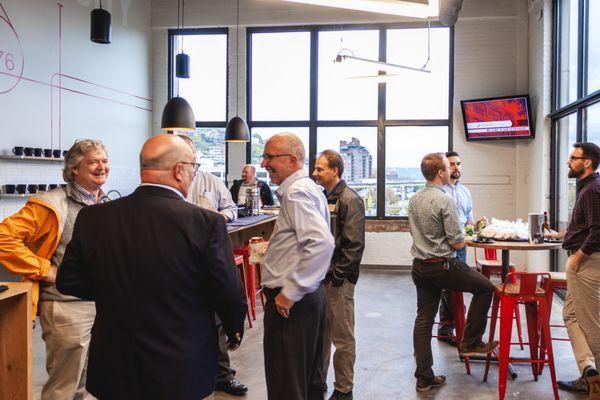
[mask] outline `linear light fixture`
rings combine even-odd
[[[432,72],[424,67],[420,68],[413,67],[390,63],[369,59],[358,57],[351,55],[346,55],[338,54],[334,62],[341,63],[347,60],[351,60],[364,63],[372,64],[376,66],[379,71],[383,71],[389,73],[398,72],[398,69],[402,69],[415,71],[419,72],[430,73]]]
[[[284,0],[284,1],[308,4],[355,10],[403,16],[419,18],[425,18],[438,16],[439,10],[439,0],[429,0],[427,4],[423,4],[400,0]]]

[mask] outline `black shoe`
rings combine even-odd
[[[437,338],[437,340],[445,343],[451,346],[455,347],[457,346],[456,342],[454,338],[454,335],[452,331],[449,332],[445,331],[438,331]]]
[[[589,367],[584,370],[583,376],[587,382],[587,386],[589,390],[589,400],[596,400],[600,399],[600,374],[595,368]]]
[[[349,393],[344,393],[337,390],[334,390],[334,391],[330,397],[329,400],[352,400],[353,398],[353,396],[352,391],[348,392]]]
[[[579,378],[574,380],[568,381],[557,381],[557,386],[561,389],[566,391],[582,393],[588,393],[588,388],[586,380],[583,376]]]
[[[416,391],[419,392],[423,392],[428,391],[434,388],[438,387],[442,385],[446,382],[446,377],[443,375],[438,375],[440,376],[436,376],[430,381],[421,381],[417,380]]]
[[[461,345],[460,352],[461,356],[487,355],[488,354],[495,350],[498,345],[498,341],[492,341],[486,344],[482,342],[478,344],[470,346]]]
[[[234,396],[241,396],[245,394],[248,390],[247,386],[239,382],[235,379],[230,379],[232,380],[217,382],[215,389],[217,391],[221,391]]]

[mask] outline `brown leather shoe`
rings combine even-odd
[[[446,381],[446,377],[443,375],[438,375],[440,376],[436,376],[430,381],[421,381],[417,380],[416,391],[419,392],[425,392],[440,386],[444,384]]]
[[[584,376],[586,380],[589,391],[589,400],[600,400],[600,373],[594,368],[589,367],[584,372]]]

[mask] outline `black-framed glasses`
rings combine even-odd
[[[275,158],[287,156],[293,156],[293,154],[285,153],[287,154],[280,154],[272,155],[267,153],[263,153],[265,154],[262,154],[262,159],[263,159],[268,162],[274,159]]]
[[[187,162],[181,161],[178,163],[192,165],[193,167],[194,174],[195,176],[198,172],[201,165],[200,163],[191,162]]]
[[[571,162],[575,160],[582,159],[582,160],[585,159],[590,159],[589,157],[579,156],[569,156],[568,161]]]

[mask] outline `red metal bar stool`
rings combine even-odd
[[[463,292],[457,291],[449,291],[453,307],[452,308],[452,313],[455,319],[449,322],[437,322],[436,325],[453,324],[455,328],[455,335],[451,336],[443,335],[432,335],[432,338],[447,338],[454,339],[459,351],[459,355],[465,362],[466,373],[470,375],[470,367],[469,358],[460,356],[460,345],[462,342],[465,325],[465,312]]]
[[[541,329],[542,335],[550,337],[548,298],[551,294],[538,286],[538,278],[550,278],[549,273],[536,273],[514,272],[509,273],[505,282],[494,286],[495,290],[492,308],[492,316],[490,330],[490,341],[494,339],[497,318],[499,310],[501,315],[500,328],[499,353],[499,399],[503,400],[505,396],[508,367],[509,363],[531,363],[534,380],[538,380],[539,370],[539,365],[545,363],[549,364],[551,379],[555,400],[559,399],[557,390],[553,354],[551,341],[542,342],[547,356],[539,356],[540,341],[538,329]],[[514,310],[518,303],[525,304],[529,343],[530,359],[510,359],[510,350]],[[486,358],[486,366],[483,380],[487,381],[491,357],[490,353]],[[517,283],[508,283],[516,280]]]
[[[261,265],[249,262],[250,252],[250,248],[246,245],[235,249],[234,250],[234,255],[242,256],[243,258],[246,271],[245,279],[245,287],[248,298],[252,316],[255,321],[256,319],[256,295],[260,294],[261,303],[264,310],[264,302],[262,288],[260,285],[260,266]]]
[[[566,272],[549,272],[550,277],[549,279],[543,278],[541,283],[543,288],[548,293],[547,298],[547,304],[549,319],[551,318],[552,307],[553,301],[553,296],[556,289],[567,289]],[[567,338],[558,338],[550,337],[550,340],[559,341],[571,341]],[[550,324],[550,328],[565,328],[565,325],[556,325]],[[541,354],[542,359],[545,353],[542,345]],[[540,364],[540,373],[541,375],[544,365],[544,364]],[[542,343],[545,339],[542,334]]]
[[[250,316],[250,310],[251,306],[248,297],[248,291],[246,285],[246,277],[244,265],[244,257],[241,255],[234,255],[234,259],[235,263],[238,268],[243,285],[247,306],[247,316],[249,327],[252,328],[252,322]]]
[[[477,270],[489,279],[492,275],[497,276],[501,276],[502,272],[502,265],[501,260],[498,260],[496,249],[484,249],[484,259],[482,260],[478,259],[477,254],[477,249],[474,247],[474,252],[475,262]],[[516,322],[517,331],[520,348],[522,351],[524,348],[521,320],[520,308],[516,305],[514,313],[514,318]],[[515,266],[511,263],[509,268],[509,272],[516,272]]]

